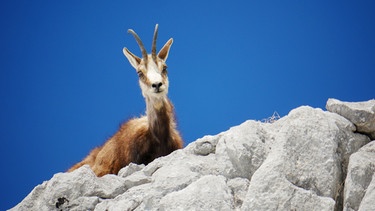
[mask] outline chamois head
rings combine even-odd
[[[147,54],[147,52],[141,40],[137,34],[130,28],[127,32],[132,34],[136,40],[141,50],[142,54],[142,58],[138,57],[132,53],[125,47],[123,50],[124,55],[126,56],[130,63],[136,70],[139,76],[139,81],[143,96],[145,97],[158,98],[166,95],[168,91],[169,83],[167,73],[167,67],[166,62],[173,39],[169,39],[159,52],[160,53],[156,54],[156,43],[158,31],[158,24],[156,24],[152,43],[152,47],[151,54]]]

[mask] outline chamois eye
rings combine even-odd
[[[167,66],[164,66],[162,72],[163,74],[167,74],[168,73],[167,68]]]
[[[144,76],[142,71],[138,71],[137,73],[140,78],[142,78]]]

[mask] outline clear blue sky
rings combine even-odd
[[[214,135],[248,119],[260,120],[269,117],[276,111],[283,117],[292,109],[302,105],[324,108],[327,99],[331,97],[346,101],[361,101],[375,98],[375,1],[160,1],[60,1],[30,1],[4,0],[0,8],[1,46],[0,75],[0,154],[1,174],[0,211],[12,207],[22,200],[35,186],[52,177],[54,173],[64,171],[87,155],[93,147],[100,145],[116,131],[121,123],[132,117],[143,114],[145,107],[135,72],[121,52],[125,46],[137,55],[141,55],[134,38],[125,32],[131,27],[140,35],[149,50],[154,26],[159,23],[158,49],[172,36],[174,41],[168,60],[170,84],[170,98],[175,104],[179,127],[186,144],[207,134]]]

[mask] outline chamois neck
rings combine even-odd
[[[165,97],[157,98],[158,99],[152,98],[147,98],[146,96],[146,102],[147,110],[146,112],[150,131],[155,138],[160,142],[164,140],[166,141],[167,138],[171,129],[175,123],[174,122],[173,106],[167,96],[163,96]]]

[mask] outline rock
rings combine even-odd
[[[186,149],[188,151],[192,153],[193,154],[205,156],[211,153],[213,153],[215,152],[217,143],[219,138],[216,136],[206,136],[201,139],[198,139],[193,145],[189,145]]]
[[[281,119],[270,125],[269,131],[271,144],[271,148],[266,159],[258,170],[256,171],[251,179],[246,198],[241,210],[333,210],[336,206],[340,206],[336,202],[340,193],[340,187],[345,176],[342,169],[346,159],[361,146],[369,141],[367,137],[352,132],[355,128],[349,121],[338,115],[307,107],[300,107],[290,112],[288,116]]]
[[[134,173],[135,172],[139,171],[145,167],[145,165],[143,164],[139,165],[132,163],[129,164],[129,165],[123,168],[118,172],[118,176],[126,178],[124,177],[126,177]]]
[[[366,191],[366,193],[363,198],[360,205],[359,210],[359,211],[374,210],[375,206],[374,204],[375,196],[375,176],[374,173],[371,182],[368,187]]]
[[[71,173],[58,173],[50,180],[38,186],[19,204],[12,210],[54,210],[58,204],[60,210],[200,210],[339,210],[346,208],[372,209],[375,193],[373,175],[374,161],[369,156],[374,150],[367,135],[355,133],[356,127],[352,122],[340,115],[319,109],[304,106],[293,110],[286,116],[272,123],[264,123],[250,120],[214,136],[206,136],[190,144],[183,149],[175,151],[169,155],[155,160],[146,166],[131,164],[120,171],[118,175],[107,175],[98,179],[86,165]],[[349,162],[349,167],[345,190],[343,186]]]
[[[327,110],[338,114],[346,118],[356,125],[358,132],[368,134],[371,139],[375,140],[375,99],[363,102],[344,102],[334,99],[329,99],[326,106]]]
[[[242,206],[243,202],[245,199],[250,181],[247,179],[238,177],[230,180],[227,183],[228,186],[231,190],[233,194],[234,205],[236,208],[240,208]]]
[[[241,177],[250,179],[255,171],[259,168],[266,158],[268,153],[266,146],[266,141],[269,135],[265,129],[264,124],[254,121],[247,121],[239,126],[231,128],[230,130],[222,134],[217,144],[215,154],[219,162],[226,163],[227,167],[222,170],[224,176],[228,178]]]
[[[104,199],[110,199],[125,191],[124,180],[123,178],[113,175],[106,175],[100,178],[97,177],[92,171],[89,166],[86,165],[70,173],[58,173],[53,176],[52,179],[40,185],[36,186],[33,190],[23,201],[11,210],[38,210],[42,211],[55,210],[58,208],[58,210],[81,210],[92,209]]]
[[[234,209],[234,202],[232,194],[230,189],[226,183],[226,178],[222,176],[207,175],[202,177],[185,188],[179,191],[171,193],[162,198],[159,204],[160,210],[230,210]]]
[[[373,141],[363,147],[357,152],[351,155],[348,168],[348,172],[345,183],[344,198],[344,210],[374,210],[375,206],[375,146],[375,142]]]

